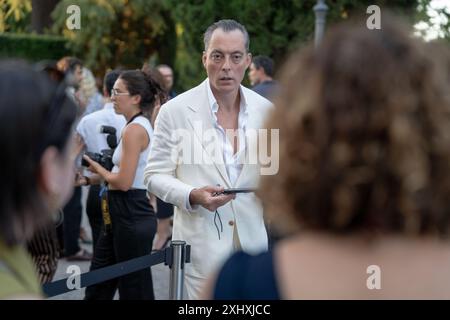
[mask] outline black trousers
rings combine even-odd
[[[75,254],[81,249],[79,245],[80,228],[82,216],[82,209],[81,198],[82,194],[81,187],[75,187],[71,198],[68,202],[63,209],[64,214],[63,229],[64,247],[64,251],[66,256],[70,256]]]
[[[94,270],[134,258],[150,254],[152,249],[152,243],[156,232],[157,222],[154,211],[147,198],[145,190],[130,190],[126,192],[114,190],[109,190],[108,195],[109,210],[111,216],[112,230],[106,233],[103,227],[98,240],[90,270]],[[99,284],[87,287],[85,298],[87,300],[109,300],[113,299],[116,289],[119,288],[119,295],[121,300],[153,300],[154,296],[151,272],[150,267],[124,276],[117,279],[113,279]]]
[[[94,251],[100,235],[103,222],[101,204],[101,199],[99,196],[99,194],[101,187],[100,185],[92,185],[90,186],[86,205],[86,211],[91,228],[92,232],[93,245]]]
[[[168,203],[165,202],[158,198],[157,199],[157,209],[158,207],[157,214],[157,218],[159,219],[163,219],[172,217],[174,213],[174,207],[172,204]]]

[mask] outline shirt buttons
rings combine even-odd
[[[234,221],[231,220],[227,223],[231,226],[235,225],[234,224]]]

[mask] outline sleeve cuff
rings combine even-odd
[[[198,209],[200,205],[195,205],[191,206],[189,199],[190,194],[195,188],[193,187],[191,188],[190,188],[186,194],[185,201],[185,208],[183,208],[189,212],[192,212]]]

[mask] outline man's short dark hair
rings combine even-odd
[[[244,34],[246,51],[249,52],[249,48],[250,42],[248,33],[246,29],[243,25],[236,21],[231,19],[223,19],[225,20],[220,20],[214,23],[208,27],[204,34],[204,38],[205,52],[208,48],[211,37],[213,33],[216,29],[221,29],[226,32],[230,32],[235,30],[239,30],[240,31]]]
[[[67,70],[73,73],[78,65],[81,69],[83,66],[83,64],[81,60],[75,57],[70,57],[68,60],[68,68]]]
[[[108,95],[110,95],[111,91],[113,88],[114,84],[119,77],[122,72],[121,70],[115,69],[106,74],[104,78],[104,88],[105,88]]]
[[[264,71],[267,76],[272,77],[274,72],[273,67],[274,64],[272,59],[266,56],[255,56],[252,61],[252,62],[257,70],[258,69],[263,68]]]
[[[59,70],[65,74],[69,73],[69,72],[73,73],[75,70],[77,66],[83,67],[83,64],[81,60],[75,57],[70,56],[66,56],[62,58],[57,62],[57,66],[58,70]]]
[[[41,60],[33,65],[33,69],[36,71],[44,73],[48,75],[52,80],[58,82],[56,83],[60,83],[64,78],[64,73],[58,69],[57,65],[57,61],[51,60]]]

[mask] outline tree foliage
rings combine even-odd
[[[166,35],[170,33],[171,27],[170,15],[168,16],[163,2],[156,0],[62,0],[57,6],[52,14],[54,20],[53,33],[62,34],[71,40],[69,45],[76,55],[82,58],[86,65],[96,71],[102,72],[109,68],[120,66],[131,68],[139,68],[146,59],[155,54],[161,53],[174,56],[175,48],[175,37],[170,41],[165,41],[165,47],[160,50],[162,43],[161,39],[166,39]],[[69,30],[66,26],[66,20],[69,16],[66,12],[68,6],[74,4],[79,5],[81,13],[81,30]]]
[[[316,0],[263,0],[253,1],[231,0],[212,0],[208,1],[190,0],[167,0],[173,9],[174,18],[177,22],[180,30],[179,37],[179,47],[176,66],[182,83],[187,87],[191,87],[202,80],[205,76],[200,59],[203,48],[202,36],[207,27],[215,21],[228,18],[234,19],[245,25],[250,35],[250,50],[255,55],[263,54],[273,57],[276,63],[280,64],[291,50],[313,38],[315,18],[313,8],[316,3]],[[357,14],[364,15],[369,4],[376,4],[383,8],[389,7],[412,20],[418,17],[417,13],[418,1],[430,3],[430,0],[388,0],[380,1],[335,0],[326,2],[329,8],[327,19],[328,26]]]
[[[19,58],[27,60],[31,62],[36,62],[42,60],[56,60],[65,55],[71,54],[64,48],[67,40],[62,37],[57,37],[48,35],[26,34],[4,33],[0,35],[0,58]]]
[[[54,21],[52,33],[65,36],[69,41],[68,49],[78,56],[94,71],[101,72],[114,67],[138,68],[146,60],[151,59],[151,63],[164,63],[174,66],[176,88],[180,91],[190,88],[200,82],[206,76],[200,60],[203,49],[203,33],[208,26],[219,19],[231,18],[241,22],[247,27],[251,38],[250,49],[254,55],[264,54],[273,57],[277,65],[282,63],[289,52],[313,38],[315,17],[313,10],[316,0],[135,0],[61,0],[51,15]],[[327,28],[334,23],[358,15],[364,15],[368,5],[378,4],[383,9],[392,8],[412,22],[422,20],[430,25],[432,22],[427,14],[431,0],[326,0],[329,10],[327,16]],[[0,0],[0,33],[3,24],[3,31],[25,32],[29,29],[31,0]],[[81,30],[67,30],[66,20],[69,16],[66,11],[68,6],[75,4],[81,8]],[[441,27],[440,36],[450,38],[450,13],[443,8],[440,13],[448,18]]]
[[[450,42],[450,7],[431,7],[430,1],[426,0],[419,0],[419,10],[421,19],[421,28],[419,32],[423,37],[427,38],[430,30],[434,31],[439,38],[442,38],[449,42]]]
[[[31,15],[30,15],[32,8],[31,4],[31,0],[0,0],[0,33],[7,32],[24,32],[30,29],[29,27]]]

